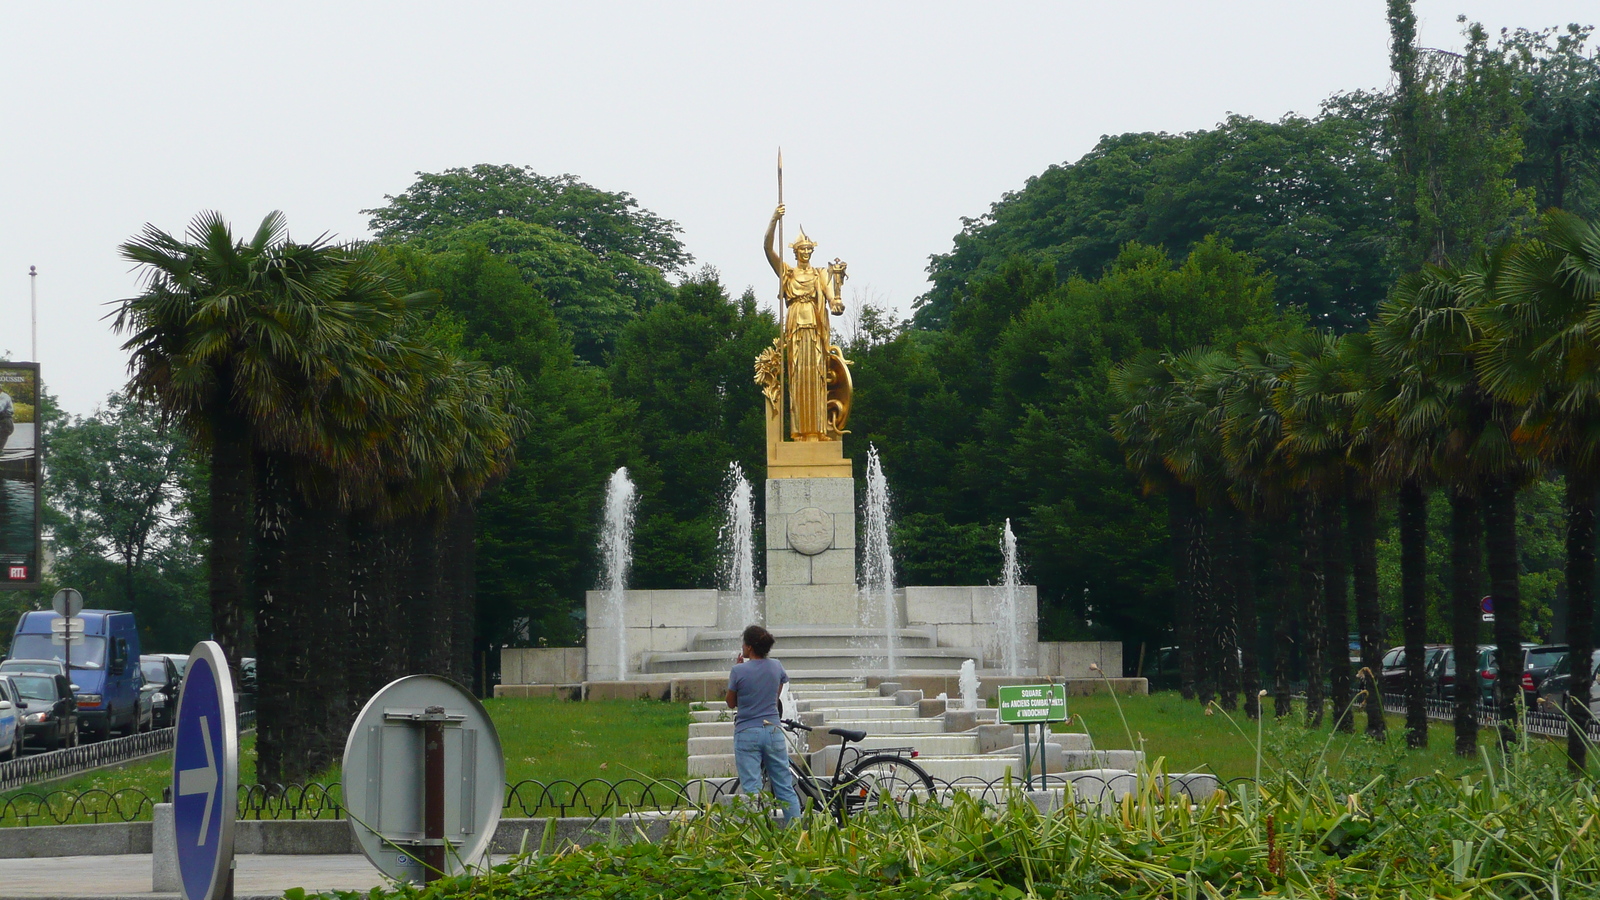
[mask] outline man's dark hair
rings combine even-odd
[[[743,632],[742,639],[744,644],[749,645],[758,657],[766,657],[775,641],[774,636],[764,628],[758,625],[750,625]]]

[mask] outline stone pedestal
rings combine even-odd
[[[855,573],[856,543],[854,481],[848,477],[790,477],[769,478],[766,483],[766,624],[770,626],[819,625],[853,626],[858,623],[858,604]]]

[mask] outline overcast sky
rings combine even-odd
[[[851,264],[847,300],[865,297],[909,312],[930,254],[947,251],[963,216],[976,216],[1049,165],[1079,158],[1105,133],[1207,129],[1232,112],[1273,120],[1291,111],[1310,114],[1334,91],[1382,87],[1387,81],[1387,37],[1382,0],[1326,2],[910,3],[219,3],[0,4],[0,181],[0,350],[29,359],[29,265],[39,266],[39,348],[45,380],[69,411],[85,414],[125,380],[126,359],[102,315],[138,285],[115,248],[147,222],[178,232],[202,209],[218,209],[246,233],[271,209],[285,210],[295,238],[367,236],[365,209],[408,187],[416,173],[485,162],[529,165],[544,174],[572,173],[601,188],[631,192],[645,208],[677,221],[697,262],[716,266],[733,294],[752,284],[765,301],[775,289],[758,245],[775,200],[774,151],[784,147],[789,233],[803,223],[824,261],[839,256]],[[1539,27],[1600,19],[1594,0],[1422,0],[1418,5],[1425,45],[1458,48],[1460,12],[1491,26]]]

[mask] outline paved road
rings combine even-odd
[[[113,856],[85,856],[18,859],[0,859],[0,897],[40,900],[47,898],[92,898],[96,900],[135,898],[142,900],[165,900],[179,895],[152,893],[151,855],[132,854]],[[279,897],[289,888],[302,887],[310,891],[341,890],[367,891],[386,881],[362,855],[243,855],[236,857],[235,900],[257,897]]]

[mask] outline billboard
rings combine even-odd
[[[36,363],[0,362],[0,588],[38,587],[40,577],[40,503],[41,471],[40,436],[37,424],[39,396],[39,369]]]

